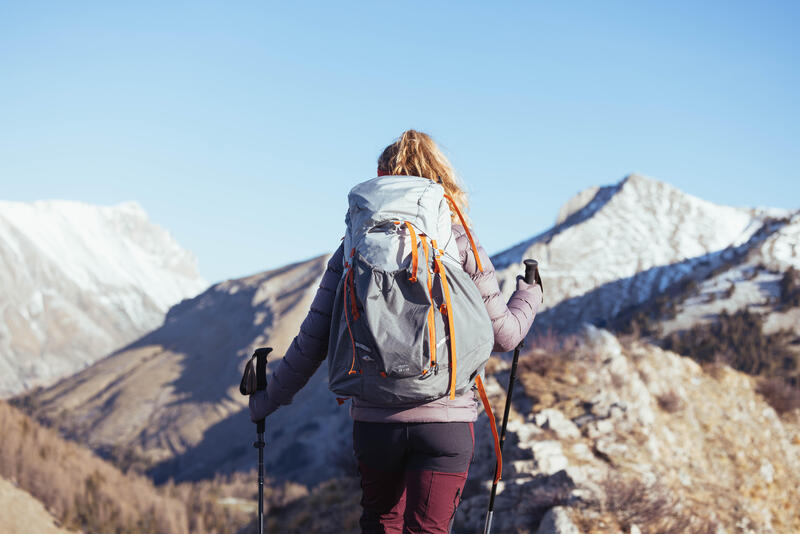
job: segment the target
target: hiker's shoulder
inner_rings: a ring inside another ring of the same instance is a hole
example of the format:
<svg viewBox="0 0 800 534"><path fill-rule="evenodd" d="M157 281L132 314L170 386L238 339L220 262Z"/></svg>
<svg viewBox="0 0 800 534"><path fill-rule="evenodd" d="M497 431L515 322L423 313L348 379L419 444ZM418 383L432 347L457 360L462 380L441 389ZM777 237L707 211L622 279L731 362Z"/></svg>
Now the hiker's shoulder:
<svg viewBox="0 0 800 534"><path fill-rule="evenodd" d="M343 269L343 260L344 256L343 243L341 243L336 250L329 258L327 264L327 268L335 272L340 273Z"/></svg>
<svg viewBox="0 0 800 534"><path fill-rule="evenodd" d="M456 223L452 223L452 234L455 239L460 250L464 250L471 249L467 232L463 225ZM470 234L477 247L481 247L480 241L474 231L471 229Z"/></svg>
<svg viewBox="0 0 800 534"><path fill-rule="evenodd" d="M457 223L452 223L452 233L453 237L457 240L461 247L461 242L466 240L466 230L462 225Z"/></svg>

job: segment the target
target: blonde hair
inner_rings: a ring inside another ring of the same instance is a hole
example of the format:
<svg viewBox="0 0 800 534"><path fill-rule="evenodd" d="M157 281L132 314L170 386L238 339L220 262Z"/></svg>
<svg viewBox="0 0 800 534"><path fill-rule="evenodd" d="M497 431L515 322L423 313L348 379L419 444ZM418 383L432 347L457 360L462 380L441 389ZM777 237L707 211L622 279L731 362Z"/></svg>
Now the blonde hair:
<svg viewBox="0 0 800 534"><path fill-rule="evenodd" d="M431 137L425 133L411 129L404 132L399 139L385 148L378 159L378 171L392 175L407 175L427 178L442 185L447 193L457 204L462 211L466 211L468 207L468 198L458 178L452 165ZM454 220L457 215L453 213Z"/></svg>

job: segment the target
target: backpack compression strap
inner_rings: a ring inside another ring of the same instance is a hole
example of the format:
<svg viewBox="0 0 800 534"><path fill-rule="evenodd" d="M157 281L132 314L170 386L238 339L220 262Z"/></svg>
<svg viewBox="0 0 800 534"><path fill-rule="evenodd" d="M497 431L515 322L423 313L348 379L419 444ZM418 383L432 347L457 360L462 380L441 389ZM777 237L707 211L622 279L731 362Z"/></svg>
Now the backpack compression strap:
<svg viewBox="0 0 800 534"><path fill-rule="evenodd" d="M440 310L447 318L450 346L450 392L449 397L451 400L455 399L456 387L456 379L457 363L454 326L453 311L448 280L445 270L441 262L440 257L444 253L437 246L436 241L432 239L432 244L434 248L434 259L436 267L436 271L441 278L442 287L445 300L445 304Z"/></svg>
<svg viewBox="0 0 800 534"><path fill-rule="evenodd" d="M344 285L343 292L343 296L344 300L343 309L344 316L351 342L353 351L351 367L347 375L357 374L359 371L355 371L356 353L356 345L347 311L348 309L348 304L351 306L351 312L354 321L358 319L359 315L355 298L355 289L353 279L353 265L349 262L345 261L346 272L343 281ZM355 248L352 248L350 255L352 262L355 252ZM350 298L348 303L348 292Z"/></svg>
<svg viewBox="0 0 800 534"><path fill-rule="evenodd" d="M430 296L431 305L428 314L427 319L429 335L430 368L435 371L436 369L436 352L437 348L435 322L435 305L432 286L432 274L429 267L430 264L429 251L426 239L428 237L423 235L421 241L423 248L425 259L425 267L427 274L427 286Z"/></svg>
<svg viewBox="0 0 800 534"><path fill-rule="evenodd" d="M412 269L412 273L408 280L411 282L417 282L418 255L418 251L417 236L415 231L412 225L409 221L404 221L406 226L407 227L411 237Z"/></svg>
<svg viewBox="0 0 800 534"><path fill-rule="evenodd" d="M476 381L477 389L485 410L490 422L490 428L493 434L496 457L496 468L494 482L495 485L500 480L502 473L502 453L494 415L489 402L480 374L476 375Z"/></svg>

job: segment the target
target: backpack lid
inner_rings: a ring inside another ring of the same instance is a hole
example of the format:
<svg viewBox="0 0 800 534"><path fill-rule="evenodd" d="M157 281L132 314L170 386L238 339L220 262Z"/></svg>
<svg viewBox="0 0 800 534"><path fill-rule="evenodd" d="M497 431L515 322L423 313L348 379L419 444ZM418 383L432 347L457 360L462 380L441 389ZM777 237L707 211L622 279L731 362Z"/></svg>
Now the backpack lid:
<svg viewBox="0 0 800 534"><path fill-rule="evenodd" d="M363 240L372 229L390 221L408 221L421 233L436 241L439 247L455 261L458 257L458 249L452 236L450 207L444 196L444 188L439 184L427 178L412 176L386 175L371 179L353 187L348 196L349 207L345 220L347 227L344 243L345 250L359 249Z"/></svg>

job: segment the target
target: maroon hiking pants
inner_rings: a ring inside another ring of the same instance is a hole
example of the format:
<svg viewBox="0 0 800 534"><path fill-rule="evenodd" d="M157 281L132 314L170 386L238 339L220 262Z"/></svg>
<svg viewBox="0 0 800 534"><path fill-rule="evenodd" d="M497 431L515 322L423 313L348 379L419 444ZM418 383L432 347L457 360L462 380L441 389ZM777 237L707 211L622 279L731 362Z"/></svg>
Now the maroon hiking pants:
<svg viewBox="0 0 800 534"><path fill-rule="evenodd" d="M362 496L361 504L363 510L360 522L362 534L382 533L403 534L448 534L467 476L474 449L473 423L376 423L355 421L354 426L354 448L361 476Z"/></svg>

